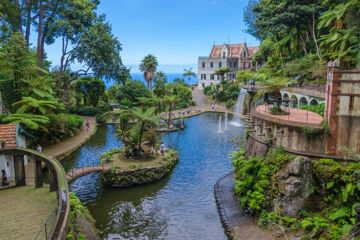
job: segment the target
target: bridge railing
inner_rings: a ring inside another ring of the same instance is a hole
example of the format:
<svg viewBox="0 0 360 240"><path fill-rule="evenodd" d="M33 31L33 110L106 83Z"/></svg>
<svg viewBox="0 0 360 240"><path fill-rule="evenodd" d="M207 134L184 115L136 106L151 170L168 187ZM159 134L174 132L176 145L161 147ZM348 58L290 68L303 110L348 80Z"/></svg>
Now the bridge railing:
<svg viewBox="0 0 360 240"><path fill-rule="evenodd" d="M51 214L50 214L41 228L39 232L34 239L35 240L41 240L45 239L46 240L51 239L51 235L56 218L57 212L57 208L55 208Z"/></svg>
<svg viewBox="0 0 360 240"><path fill-rule="evenodd" d="M5 148L0 150L0 154L10 155L14 156L25 155L30 156L34 159L43 161L54 170L54 174L56 175L57 189L58 206L56 210L56 215L54 227L51 231L49 239L64 239L67 233L69 224L70 202L68 187L65 170L60 163L56 160L45 154L36 151L31 149L21 148Z"/></svg>

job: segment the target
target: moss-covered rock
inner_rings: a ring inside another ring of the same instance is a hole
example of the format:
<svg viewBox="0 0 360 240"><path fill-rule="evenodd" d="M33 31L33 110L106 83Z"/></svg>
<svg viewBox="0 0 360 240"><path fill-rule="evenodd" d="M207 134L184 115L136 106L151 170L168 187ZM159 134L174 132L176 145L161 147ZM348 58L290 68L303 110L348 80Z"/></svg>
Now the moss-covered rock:
<svg viewBox="0 0 360 240"><path fill-rule="evenodd" d="M110 170L102 173L102 177L104 182L109 185L113 187L124 187L128 186L144 184L156 181L163 177L173 169L176 165L178 161L178 152L171 150L163 157L159 156L153 161L157 162L156 166L148 167L142 167L138 165L134 165L134 169L129 170L115 169Z"/></svg>

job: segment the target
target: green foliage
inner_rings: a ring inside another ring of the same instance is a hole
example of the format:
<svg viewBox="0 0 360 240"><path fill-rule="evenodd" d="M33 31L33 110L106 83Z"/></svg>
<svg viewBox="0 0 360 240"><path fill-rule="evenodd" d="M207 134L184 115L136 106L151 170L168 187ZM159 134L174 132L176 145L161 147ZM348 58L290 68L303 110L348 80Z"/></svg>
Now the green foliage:
<svg viewBox="0 0 360 240"><path fill-rule="evenodd" d="M272 107L269 109L269 110L272 115L289 115L290 113L276 106Z"/></svg>
<svg viewBox="0 0 360 240"><path fill-rule="evenodd" d="M109 151L104 153L103 154L100 158L101 162L101 164L105 164L111 162L112 162L113 155L116 154L124 152L122 148L114 148Z"/></svg>
<svg viewBox="0 0 360 240"><path fill-rule="evenodd" d="M146 87L142 82L138 81L131 80L120 86L119 87L115 95L119 103L126 99L128 103L130 106L134 106L139 103L139 98L144 97L150 97L151 95L149 91Z"/></svg>
<svg viewBox="0 0 360 240"><path fill-rule="evenodd" d="M272 206L272 202L268 199L274 199L277 195L278 192L276 172L279 171L282 166L292 159L292 157L284 154L281 149L277 149L268 154L266 158L250 157L248 160L243 156L244 150L238 152L232 153L231 158L234 166L235 180L235 186L234 190L240 201L240 205L244 208L249 207L254 214L259 215L262 209L266 209Z"/></svg>
<svg viewBox="0 0 360 240"><path fill-rule="evenodd" d="M226 107L228 108L232 107L236 104L235 100L231 99L229 99L226 103Z"/></svg>
<svg viewBox="0 0 360 240"><path fill-rule="evenodd" d="M312 138L310 137L315 137L321 135L325 135L329 134L330 129L326 126L321 127L323 128L314 128L307 125L303 125L302 128L303 131L307 137Z"/></svg>
<svg viewBox="0 0 360 240"><path fill-rule="evenodd" d="M105 93L105 85L103 81L97 78L89 77L82 77L77 80L74 85L75 90L77 93L76 98L79 106L82 101L83 101L84 106L86 106L97 107L99 101L101 97L104 97Z"/></svg>
<svg viewBox="0 0 360 240"><path fill-rule="evenodd" d="M310 111L318 114L322 116L324 116L325 103L320 103L322 104L312 105L314 106L310 105L305 105L300 108L301 109L305 110L309 110Z"/></svg>
<svg viewBox="0 0 360 240"><path fill-rule="evenodd" d="M74 114L86 116L94 116L102 113L104 111L100 110L102 109L94 108L79 107L75 108L72 108L68 111L72 114Z"/></svg>
<svg viewBox="0 0 360 240"><path fill-rule="evenodd" d="M160 71L156 73L154 81L154 89L153 91L157 97L161 97L165 95L166 91L165 85L167 81L165 74L161 71Z"/></svg>

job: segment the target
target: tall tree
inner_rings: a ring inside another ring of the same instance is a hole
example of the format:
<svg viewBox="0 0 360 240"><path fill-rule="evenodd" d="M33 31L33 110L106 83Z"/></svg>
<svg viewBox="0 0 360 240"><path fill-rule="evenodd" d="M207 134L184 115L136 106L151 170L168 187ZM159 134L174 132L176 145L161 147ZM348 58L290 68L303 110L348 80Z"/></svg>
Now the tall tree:
<svg viewBox="0 0 360 240"><path fill-rule="evenodd" d="M183 76L184 78L187 77L189 82L189 87L190 85L191 76L196 77L196 75L192 70L192 68L188 68L190 69L184 69L183 72L184 70Z"/></svg>
<svg viewBox="0 0 360 240"><path fill-rule="evenodd" d="M151 92L152 88L152 80L154 79L156 70L158 65L158 63L156 57L150 54L146 56L145 56L141 63L139 67L140 71L142 71L144 75L144 78L147 83L148 88Z"/></svg>

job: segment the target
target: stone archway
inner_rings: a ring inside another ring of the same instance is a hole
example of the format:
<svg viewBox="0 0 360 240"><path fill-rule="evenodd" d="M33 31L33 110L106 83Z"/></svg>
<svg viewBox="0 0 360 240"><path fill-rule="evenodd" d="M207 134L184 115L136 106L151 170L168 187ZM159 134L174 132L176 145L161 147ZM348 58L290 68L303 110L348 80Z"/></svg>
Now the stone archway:
<svg viewBox="0 0 360 240"><path fill-rule="evenodd" d="M292 95L290 99L290 107L293 108L298 108L298 99L296 95Z"/></svg>
<svg viewBox="0 0 360 240"><path fill-rule="evenodd" d="M311 99L310 103L309 104L310 106L314 106L319 104L318 100L314 99Z"/></svg>
<svg viewBox="0 0 360 240"><path fill-rule="evenodd" d="M299 108L300 108L305 105L308 105L308 102L306 98L305 97L301 97L299 101Z"/></svg>
<svg viewBox="0 0 360 240"><path fill-rule="evenodd" d="M284 93L282 97L282 100L287 101L289 100L289 95L286 93ZM289 107L287 106L289 106L289 102L284 102L285 106Z"/></svg>

